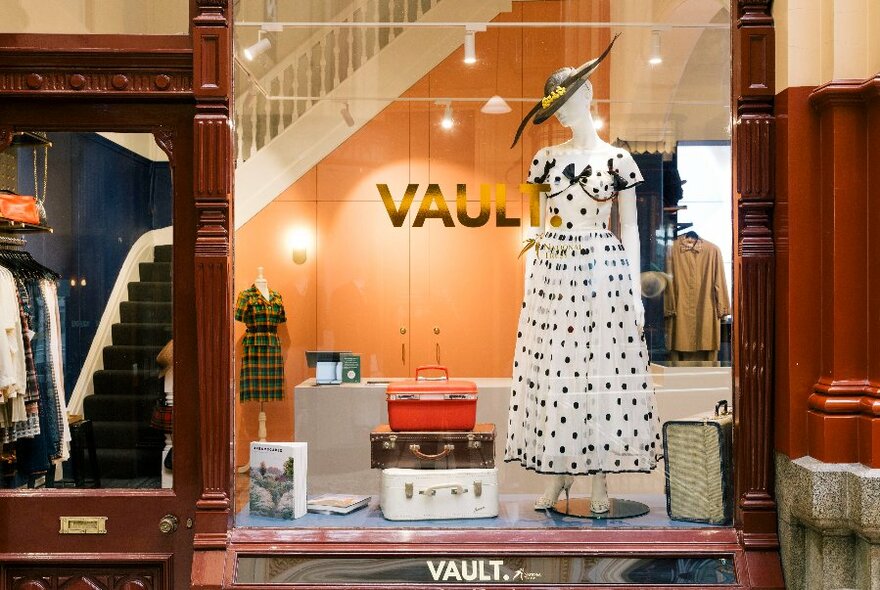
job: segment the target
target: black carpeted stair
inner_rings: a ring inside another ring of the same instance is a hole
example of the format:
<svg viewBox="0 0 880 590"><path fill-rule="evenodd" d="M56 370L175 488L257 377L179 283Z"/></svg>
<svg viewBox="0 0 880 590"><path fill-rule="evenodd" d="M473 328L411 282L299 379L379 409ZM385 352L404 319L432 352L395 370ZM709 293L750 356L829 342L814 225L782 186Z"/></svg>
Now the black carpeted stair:
<svg viewBox="0 0 880 590"><path fill-rule="evenodd" d="M112 344L103 349L104 368L93 375L94 394L84 399L84 414L93 424L102 478L121 480L159 476L164 439L161 433L149 426L150 417L157 400L164 398L163 384L155 357L172 336L172 318L171 246L156 246L154 250L154 262L139 264L140 281L128 284L128 301L120 303L121 322L112 326Z"/></svg>

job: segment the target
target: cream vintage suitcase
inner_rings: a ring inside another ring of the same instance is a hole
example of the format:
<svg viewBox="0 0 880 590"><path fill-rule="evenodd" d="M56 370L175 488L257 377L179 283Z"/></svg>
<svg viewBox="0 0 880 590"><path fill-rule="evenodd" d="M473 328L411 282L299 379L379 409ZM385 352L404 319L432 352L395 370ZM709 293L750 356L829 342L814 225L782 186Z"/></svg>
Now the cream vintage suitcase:
<svg viewBox="0 0 880 590"><path fill-rule="evenodd" d="M729 411L727 402L723 400L716 405L714 414L666 422L663 426L663 441L665 458L667 513L672 520L677 520L715 524L727 524L732 520L733 508L732 450L733 442L733 414Z"/></svg>
<svg viewBox="0 0 880 590"><path fill-rule="evenodd" d="M385 518L391 520L420 520L486 518L497 517L499 509L497 478L497 468L485 469L434 469L430 470L391 468L382 470L382 484L380 503Z"/></svg>

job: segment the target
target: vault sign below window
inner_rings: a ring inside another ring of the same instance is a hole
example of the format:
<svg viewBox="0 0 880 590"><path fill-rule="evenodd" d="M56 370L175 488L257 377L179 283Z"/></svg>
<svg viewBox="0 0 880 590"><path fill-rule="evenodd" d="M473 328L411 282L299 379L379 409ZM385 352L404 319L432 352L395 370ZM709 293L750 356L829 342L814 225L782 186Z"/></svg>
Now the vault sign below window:
<svg viewBox="0 0 880 590"><path fill-rule="evenodd" d="M467 209L467 184L456 184L456 215L460 224L466 227L480 227L486 224L490 218L493 187L495 206L495 222L498 227L520 227L521 219L507 216L507 186L503 184L480 184L480 211L476 217L469 216ZM422 227L427 218L441 218L445 227L454 227L455 223L446 200L438 184L428 184L424 193L421 204L413 222L413 227ZM395 203L387 184L376 184L394 228L402 226L410 210L419 188L420 184L409 184L398 207ZM525 183L519 185L520 192L529 197L529 221L531 226L536 227L540 225L540 193L550 191L550 185Z"/></svg>
<svg viewBox="0 0 880 590"><path fill-rule="evenodd" d="M737 584L733 556L727 553L709 557L667 556L660 557L644 556L500 555L400 556L391 555L370 557L238 554L235 580L237 584L330 585L358 584L363 585L417 584L421 587L447 588L461 586L486 588L494 586L537 585L544 587L600 584L607 585L642 587L649 585L705 587Z"/></svg>

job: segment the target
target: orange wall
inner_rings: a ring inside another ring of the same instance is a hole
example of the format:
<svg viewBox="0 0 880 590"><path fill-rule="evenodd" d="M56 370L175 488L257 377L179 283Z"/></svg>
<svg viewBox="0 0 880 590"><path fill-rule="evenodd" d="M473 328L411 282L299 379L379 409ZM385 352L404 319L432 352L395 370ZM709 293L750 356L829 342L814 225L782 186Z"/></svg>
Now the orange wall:
<svg viewBox="0 0 880 590"><path fill-rule="evenodd" d="M444 228L440 220L430 218L422 229L409 227L428 183L439 183L454 215L455 183L469 183L468 201L479 201L479 182L507 184L510 216L527 217L528 203L517 193L533 154L538 148L565 140L569 134L553 120L540 126L529 126L516 149L507 149L522 115L532 104L511 101L512 112L506 115L483 115L478 103L454 102L455 127L447 132L438 125L445 109L430 102L398 102L390 105L255 216L236 235L235 273L236 293L250 286L261 265L271 288L283 294L289 322L282 334L288 395L284 401L266 404L269 440L290 440L293 436L293 387L311 374L305 365L304 351L321 347L380 351L376 359L362 358L364 376L409 374L410 363L432 361L439 345L442 362L456 354L469 376L499 375L498 367L510 366L522 288L522 263L516 259L524 228L496 228L493 216L483 228ZM409 89L405 97L487 97L497 93L507 97L540 97L547 74L564 65L577 66L599 53L609 41L609 32L591 29L561 30L557 28L492 28L477 35L478 63L464 66L460 48ZM500 15L496 21L580 21L609 19L609 1L595 2L547 1L514 3L512 12ZM374 184L387 182L396 198L410 182L421 185L408 221L401 229L392 227ZM258 403L247 403L236 412L237 456L239 465L247 461L247 441L256 440ZM314 237L306 264L294 265L284 239L292 228L305 228ZM608 97L610 64L592 76L596 98ZM490 372L479 375L479 354L485 354ZM236 324L237 356L245 326ZM397 364L403 345L409 360ZM365 328L363 314L376 320ZM606 104L599 111L608 120ZM435 339L432 328L442 325Z"/></svg>

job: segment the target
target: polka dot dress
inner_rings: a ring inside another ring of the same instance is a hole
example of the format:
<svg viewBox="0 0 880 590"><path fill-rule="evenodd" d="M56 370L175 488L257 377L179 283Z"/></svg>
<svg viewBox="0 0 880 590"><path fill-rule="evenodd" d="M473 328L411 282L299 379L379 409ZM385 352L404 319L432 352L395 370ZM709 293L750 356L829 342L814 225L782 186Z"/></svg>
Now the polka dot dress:
<svg viewBox="0 0 880 590"><path fill-rule="evenodd" d="M581 155L568 157L542 149L533 161L528 180L551 184L545 211L545 226L527 266L526 289L518 324L505 459L541 473L564 474L589 474L599 472L647 472L655 468L660 455L660 426L653 387L648 372L648 352L643 337L639 331L632 287L634 271L619 239L607 229L612 201L617 192L643 181L638 168L629 153L609 146L609 151L594 153L587 164Z"/></svg>

